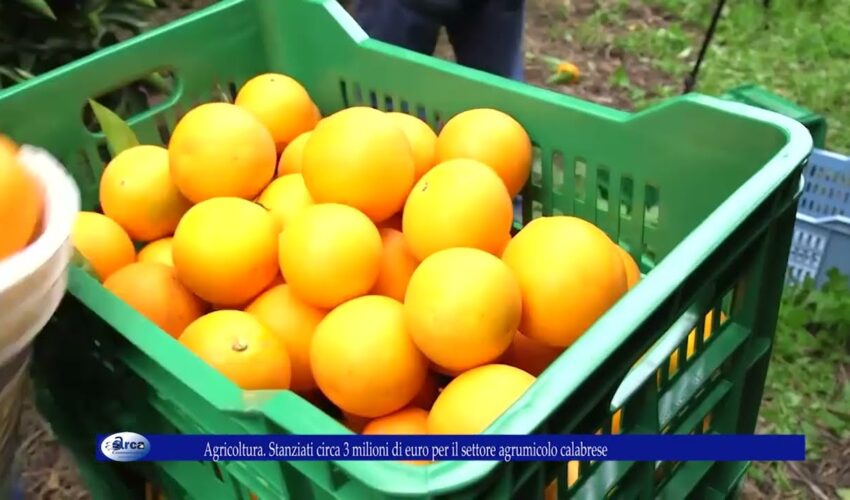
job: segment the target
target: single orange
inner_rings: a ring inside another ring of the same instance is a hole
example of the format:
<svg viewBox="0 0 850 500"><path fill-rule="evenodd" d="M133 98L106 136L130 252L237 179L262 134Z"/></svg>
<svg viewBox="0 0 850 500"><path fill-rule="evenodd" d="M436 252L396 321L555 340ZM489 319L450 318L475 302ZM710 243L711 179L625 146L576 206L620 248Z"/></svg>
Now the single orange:
<svg viewBox="0 0 850 500"><path fill-rule="evenodd" d="M74 247L90 264L100 281L104 281L115 271L136 261L136 253L134 245L126 231L116 222L102 214L94 212L82 211L77 216L71 234L71 240Z"/></svg>
<svg viewBox="0 0 850 500"><path fill-rule="evenodd" d="M313 204L313 200L305 184L301 174L295 173L276 178L266 187L257 199L257 203L269 210L276 220L281 230L286 227L290 220L302 209Z"/></svg>
<svg viewBox="0 0 850 500"><path fill-rule="evenodd" d="M282 339L270 331L257 319L249 313L233 310L218 310L202 316L190 324L179 338L179 342L242 389L249 390L289 389L291 373L289 357Z"/></svg>
<svg viewBox="0 0 850 500"><path fill-rule="evenodd" d="M427 362L410 338L405 328L403 307L400 302L384 296L370 295L353 299L340 305L326 315L314 332L310 358L312 369L317 385L328 398L342 410L359 416L372 418L382 416L398 410L409 404L421 389L427 376Z"/></svg>
<svg viewBox="0 0 850 500"><path fill-rule="evenodd" d="M41 187L38 182L17 159L17 146L12 140L0 135L1 142L0 147L0 228L0 260L10 256L22 250L32 241L39 231L43 207L43 195Z"/></svg>
<svg viewBox="0 0 850 500"><path fill-rule="evenodd" d="M321 117L307 90L297 81L289 76L276 73L265 73L252 78L241 87L235 99L235 104L251 112L269 131L274 140L278 152L283 151L288 144L301 134L314 128Z"/></svg>
<svg viewBox="0 0 850 500"><path fill-rule="evenodd" d="M277 172L277 176L280 177L288 174L301 173L302 169L302 161L304 148L312 132L308 131L301 134L290 142L282 152L278 163Z"/></svg>
<svg viewBox="0 0 850 500"><path fill-rule="evenodd" d="M414 181L416 181L435 165L437 135L427 123L417 117L405 113L397 112L391 112L387 114L393 121L406 135L413 151L415 168L414 173Z"/></svg>
<svg viewBox="0 0 850 500"><path fill-rule="evenodd" d="M471 369L454 378L441 392L429 413L427 425L429 434L478 434L483 432L521 397L535 381L535 377L518 368L501 364L490 364Z"/></svg>
<svg viewBox="0 0 850 500"><path fill-rule="evenodd" d="M628 289L630 289L636 285L641 279L641 274L638 266L634 259L626 250L619 246L615 245L621 257L626 275Z"/></svg>
<svg viewBox="0 0 850 500"><path fill-rule="evenodd" d="M155 262L164 264L173 267L172 250L172 237L166 237L150 242L138 252L137 260L140 262Z"/></svg>
<svg viewBox="0 0 850 500"><path fill-rule="evenodd" d="M17 156L19 150L19 146L16 142L6 135L0 134L0 154L10 156Z"/></svg>
<svg viewBox="0 0 850 500"><path fill-rule="evenodd" d="M567 462L567 476L566 474L567 483L566 487L568 488L572 487L578 479L580 475L579 462L574 460ZM558 488L559 484L556 478L549 484L544 491L544 500L558 500Z"/></svg>
<svg viewBox="0 0 850 500"><path fill-rule="evenodd" d="M531 339L517 331L511 344L500 362L519 368L535 376L539 376L563 351L563 348L552 347L541 342Z"/></svg>
<svg viewBox="0 0 850 500"><path fill-rule="evenodd" d="M440 392L440 383L437 375L433 372L429 372L423 385L419 392L410 403L409 405L426 410L430 409Z"/></svg>
<svg viewBox="0 0 850 500"><path fill-rule="evenodd" d="M504 236L504 237L501 249L496 255L500 257L504 252L505 249L510 241L512 237L510 233L509 233Z"/></svg>
<svg viewBox="0 0 850 500"><path fill-rule="evenodd" d="M120 298L174 338L179 337L185 328L204 313L205 304L193 294L178 280L173 268L159 263L149 262L135 262L114 272L104 281L103 286Z"/></svg>
<svg viewBox="0 0 850 500"><path fill-rule="evenodd" d="M513 205L507 190L496 174L484 164L473 160L459 159L439 164L425 174L415 185L406 202L403 214L403 232L413 254L417 259L422 260L437 251L455 247L468 247L477 248L495 255L499 254L505 242L505 237L510 231L513 218Z"/></svg>
<svg viewBox="0 0 850 500"><path fill-rule="evenodd" d="M375 284L380 271L383 248L380 234L374 223L360 211L348 206L337 204L315 204L303 209L289 222L279 238L279 265L285 280L302 300L321 308L330 309L346 301L369 292Z"/></svg>
<svg viewBox="0 0 850 500"><path fill-rule="evenodd" d="M464 369L450 369L431 361L430 364L430 368L432 372L441 376L446 377L453 378L459 375L465 371Z"/></svg>
<svg viewBox="0 0 850 500"><path fill-rule="evenodd" d="M335 415L339 413L338 409L333 404L321 391L317 389L307 391L303 391L299 393L301 397L319 409L330 415Z"/></svg>
<svg viewBox="0 0 850 500"><path fill-rule="evenodd" d="M427 434L427 424L428 412L420 408L412 407L408 407L390 414L376 418L367 423L362 431L362 435L420 435ZM412 460L401 462L416 465L425 465L432 462L429 460Z"/></svg>
<svg viewBox="0 0 850 500"><path fill-rule="evenodd" d="M518 279L522 292L522 319L519 329L525 336L554 347L568 347L599 319L627 291L627 280L621 256L605 233L588 222L572 216L551 216L534 219L514 236L501 257Z"/></svg>
<svg viewBox="0 0 850 500"><path fill-rule="evenodd" d="M364 427L362 434L398 435L427 434L426 424L428 412L420 408L412 407L408 407L384 416L372 420Z"/></svg>
<svg viewBox="0 0 850 500"><path fill-rule="evenodd" d="M224 197L209 199L194 206L185 214L178 225L172 240L172 257L178 277L199 297L218 306L242 306L268 287L278 273L277 254L278 225L272 215L262 207L254 203L240 198Z"/></svg>
<svg viewBox="0 0 850 500"><path fill-rule="evenodd" d="M498 258L481 250L470 248L453 248L438 252L425 259L414 272L409 282L404 302L405 323L410 336L416 345L432 362L454 373L495 361L505 352L511 343L520 321L522 300L519 284L510 269Z"/></svg>
<svg viewBox="0 0 850 500"><path fill-rule="evenodd" d="M395 214L391 217L382 222L377 224L377 228L389 228L394 229L398 231L402 231L402 213L400 212Z"/></svg>
<svg viewBox="0 0 850 500"><path fill-rule="evenodd" d="M248 111L236 105L222 102L204 103L191 110L179 120L172 134L168 146L170 173L174 183L185 197L194 203L217 197L236 197L253 200L274 176L277 160L274 140L263 124Z"/></svg>
<svg viewBox="0 0 850 500"><path fill-rule="evenodd" d="M320 321L324 318L326 311L307 304L294 295L288 285L283 284L267 290L255 299L245 310L257 318L273 333L277 335L284 341L291 363L292 371L291 390L301 392L307 391L317 388L310 367L310 348L313 334Z"/></svg>
<svg viewBox="0 0 850 500"><path fill-rule="evenodd" d="M385 221L401 209L413 185L415 165L412 149L405 135L384 112L365 107L353 107L338 112L322 120L313 131L304 148L302 160L302 172L307 187L316 203L337 203L351 206L363 212L375 222Z"/></svg>
<svg viewBox="0 0 850 500"><path fill-rule="evenodd" d="M191 207L191 203L183 196L171 180L167 149L158 146L140 145L122 151L110 161L103 171L99 186L99 196L103 213L120 224L133 240L147 242L171 235L185 212Z"/></svg>
<svg viewBox="0 0 850 500"><path fill-rule="evenodd" d="M380 272L371 293L390 297L403 302L410 278L419 263L411 252L402 233L394 229L386 228L380 228L380 232L383 244Z"/></svg>
<svg viewBox="0 0 850 500"><path fill-rule="evenodd" d="M438 136L436 146L436 159L438 163L452 159L463 158L477 160L491 167L503 181L512 199L520 192L529 177L532 163L532 143L523 126L512 117L503 112L494 109L480 108L465 111L453 116L443 127Z"/></svg>
<svg viewBox="0 0 850 500"><path fill-rule="evenodd" d="M263 294L267 291L279 285L286 284L282 276L279 272L264 289L249 300L241 304L228 306L226 305L221 305L211 304L213 310L228 309L244 310Z"/></svg>
<svg viewBox="0 0 850 500"><path fill-rule="evenodd" d="M369 422L371 419L366 417L362 417L342 410L342 423L350 430L355 433L361 433L364 428Z"/></svg>

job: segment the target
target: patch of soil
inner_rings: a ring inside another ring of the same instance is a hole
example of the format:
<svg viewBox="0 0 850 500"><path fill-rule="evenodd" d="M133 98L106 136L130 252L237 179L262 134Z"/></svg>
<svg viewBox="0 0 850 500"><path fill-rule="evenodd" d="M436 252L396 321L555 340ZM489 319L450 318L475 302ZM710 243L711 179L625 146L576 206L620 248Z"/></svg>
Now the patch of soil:
<svg viewBox="0 0 850 500"><path fill-rule="evenodd" d="M811 498L821 500L829 500L839 498L838 491L850 489L850 439L843 439L822 428L819 438L827 441L823 451L818 459L814 460L810 459L803 462L788 462L784 464L784 471L790 484L794 486L797 498ZM779 485L760 483L748 478L744 486L744 492L752 499L770 498L771 499L787 497L789 493L780 489ZM837 377L846 376L850 366L844 365L838 371ZM764 423L760 418L757 433L764 432Z"/></svg>
<svg viewBox="0 0 850 500"><path fill-rule="evenodd" d="M616 84L612 77L619 68L624 68L633 86L650 92L662 85L681 85L667 74L653 67L650 60L625 53L614 45L615 38L627 30L655 28L667 25L664 15L649 7L640 5L629 5L621 25L606 28L606 32L600 35L601 42L590 47L568 38L567 34L575 33L580 25L603 5L608 4L612 0L527 0L525 25L524 48L526 55L526 81L533 85L547 88L600 104L626 110L634 110L634 104L626 89ZM553 72L545 58L551 58L575 64L582 74L578 82L569 84L546 83ZM435 55L446 59L453 60L451 47L446 36L441 36Z"/></svg>
<svg viewBox="0 0 850 500"><path fill-rule="evenodd" d="M791 481L799 486L801 490L807 491L815 497L822 499L832 498L832 494L840 489L850 487L850 440L842 441L832 436L831 442L826 452L819 460L813 460L800 463L790 462L787 467Z"/></svg>
<svg viewBox="0 0 850 500"><path fill-rule="evenodd" d="M35 408L31 387L26 393L18 435L21 445L18 454L21 467L21 485L25 499L54 500L89 500L91 496L80 476L76 465L69 451L60 444L48 424Z"/></svg>
<svg viewBox="0 0 850 500"><path fill-rule="evenodd" d="M150 24L150 28L154 28L165 24L176 19L180 18L200 9L216 3L216 0L167 0L164 6L157 9L148 20Z"/></svg>
<svg viewBox="0 0 850 500"><path fill-rule="evenodd" d="M542 57L547 56L574 63L580 69L582 76L576 85L548 85L553 89L597 103L622 109L633 109L634 104L625 89L616 85L612 80L612 75L621 67L625 70L634 86L644 89L654 89L661 85L674 83L669 76L636 57L625 53L614 45L613 41L622 29L643 29L662 25L664 21L650 9L644 6L630 6L621 26L608 30L601 37L605 42L593 47L585 46L575 41L569 41L564 37L568 33L575 33L579 25L599 8L602 2L591 0L529 0L526 22L526 50L531 56L527 62L527 78L530 83L543 86L552 73Z"/></svg>

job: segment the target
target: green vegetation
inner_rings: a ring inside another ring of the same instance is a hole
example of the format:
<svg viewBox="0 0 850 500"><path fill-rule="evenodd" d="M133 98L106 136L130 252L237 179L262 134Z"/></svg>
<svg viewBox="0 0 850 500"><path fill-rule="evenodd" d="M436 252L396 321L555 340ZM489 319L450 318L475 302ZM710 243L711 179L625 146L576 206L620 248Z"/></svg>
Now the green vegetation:
<svg viewBox="0 0 850 500"><path fill-rule="evenodd" d="M57 0L0 0L0 89L8 87L88 55L93 52L140 33L149 27L148 19L159 6L152 0L89 0L79 1ZM169 83L157 75L153 75L145 81L103 97L104 103L124 114L147 108L146 97L153 91L163 89ZM89 115L87 123L93 122Z"/></svg>
<svg viewBox="0 0 850 500"><path fill-rule="evenodd" d="M798 287L786 289L781 308L775 344L760 414L760 433L804 433L807 437L807 460L820 461L837 443L850 441L850 283L845 276L833 272L823 288L817 290L810 281ZM750 477L758 483L766 483L785 491L791 490L785 469L786 464L770 463L751 468ZM829 457L834 461L840 457Z"/></svg>
<svg viewBox="0 0 850 500"><path fill-rule="evenodd" d="M700 72L697 88L700 92L717 95L744 83L755 83L827 117L829 132L827 144L831 150L850 153L850 0L818 1L773 0L768 10L757 0L728 2ZM657 23L632 23L627 16L627 4L617 1L600 2L600 8L583 22L576 32L576 40L586 45L599 45L609 40L613 46L641 59L680 82L690 69L710 20L716 0L641 0L659 15ZM679 90L668 86L635 90L624 71L615 75L617 85L627 87L636 106L641 107Z"/></svg>
<svg viewBox="0 0 850 500"><path fill-rule="evenodd" d="M829 130L828 145L832 150L850 152L850 46L850 0L836 0L828 2L814 1L774 0L768 11L758 2L730 2L725 15L721 20L714 42L707 55L699 83L700 90L711 94L720 93L740 83L754 82L828 117ZM684 4L707 4L704 0L697 2L689 0L655 0L672 9L681 9L687 14ZM707 21L710 16L701 13L701 18Z"/></svg>
<svg viewBox="0 0 850 500"><path fill-rule="evenodd" d="M146 19L156 7L154 0L87 0L79 2L60 0L0 0L0 88L6 87L69 62L73 61L125 38L141 33L148 26Z"/></svg>

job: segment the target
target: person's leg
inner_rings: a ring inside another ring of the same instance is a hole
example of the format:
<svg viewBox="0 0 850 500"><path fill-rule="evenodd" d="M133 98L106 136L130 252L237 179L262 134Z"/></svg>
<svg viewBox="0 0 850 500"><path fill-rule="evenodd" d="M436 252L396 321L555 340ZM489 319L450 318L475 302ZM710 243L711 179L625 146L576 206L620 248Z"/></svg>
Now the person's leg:
<svg viewBox="0 0 850 500"><path fill-rule="evenodd" d="M447 31L459 64L521 81L524 77L524 54L522 45L525 0L482 0L481 5L448 23Z"/></svg>
<svg viewBox="0 0 850 500"><path fill-rule="evenodd" d="M435 48L440 26L437 20L412 10L403 0L356 0L354 4L354 12L353 16L358 23L370 37L376 39L425 54L432 55Z"/></svg>

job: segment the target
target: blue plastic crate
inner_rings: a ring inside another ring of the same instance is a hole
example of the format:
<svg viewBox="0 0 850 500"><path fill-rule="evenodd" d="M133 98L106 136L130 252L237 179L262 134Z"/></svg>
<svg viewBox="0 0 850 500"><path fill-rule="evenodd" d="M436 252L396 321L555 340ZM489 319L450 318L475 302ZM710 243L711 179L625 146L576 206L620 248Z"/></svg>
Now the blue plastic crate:
<svg viewBox="0 0 850 500"><path fill-rule="evenodd" d="M797 220L792 241L788 264L787 281L793 284L799 283L808 277L814 279L817 286L821 286L826 280L827 272L833 268L850 277L850 157L815 148L804 171L805 185L798 206Z"/></svg>

